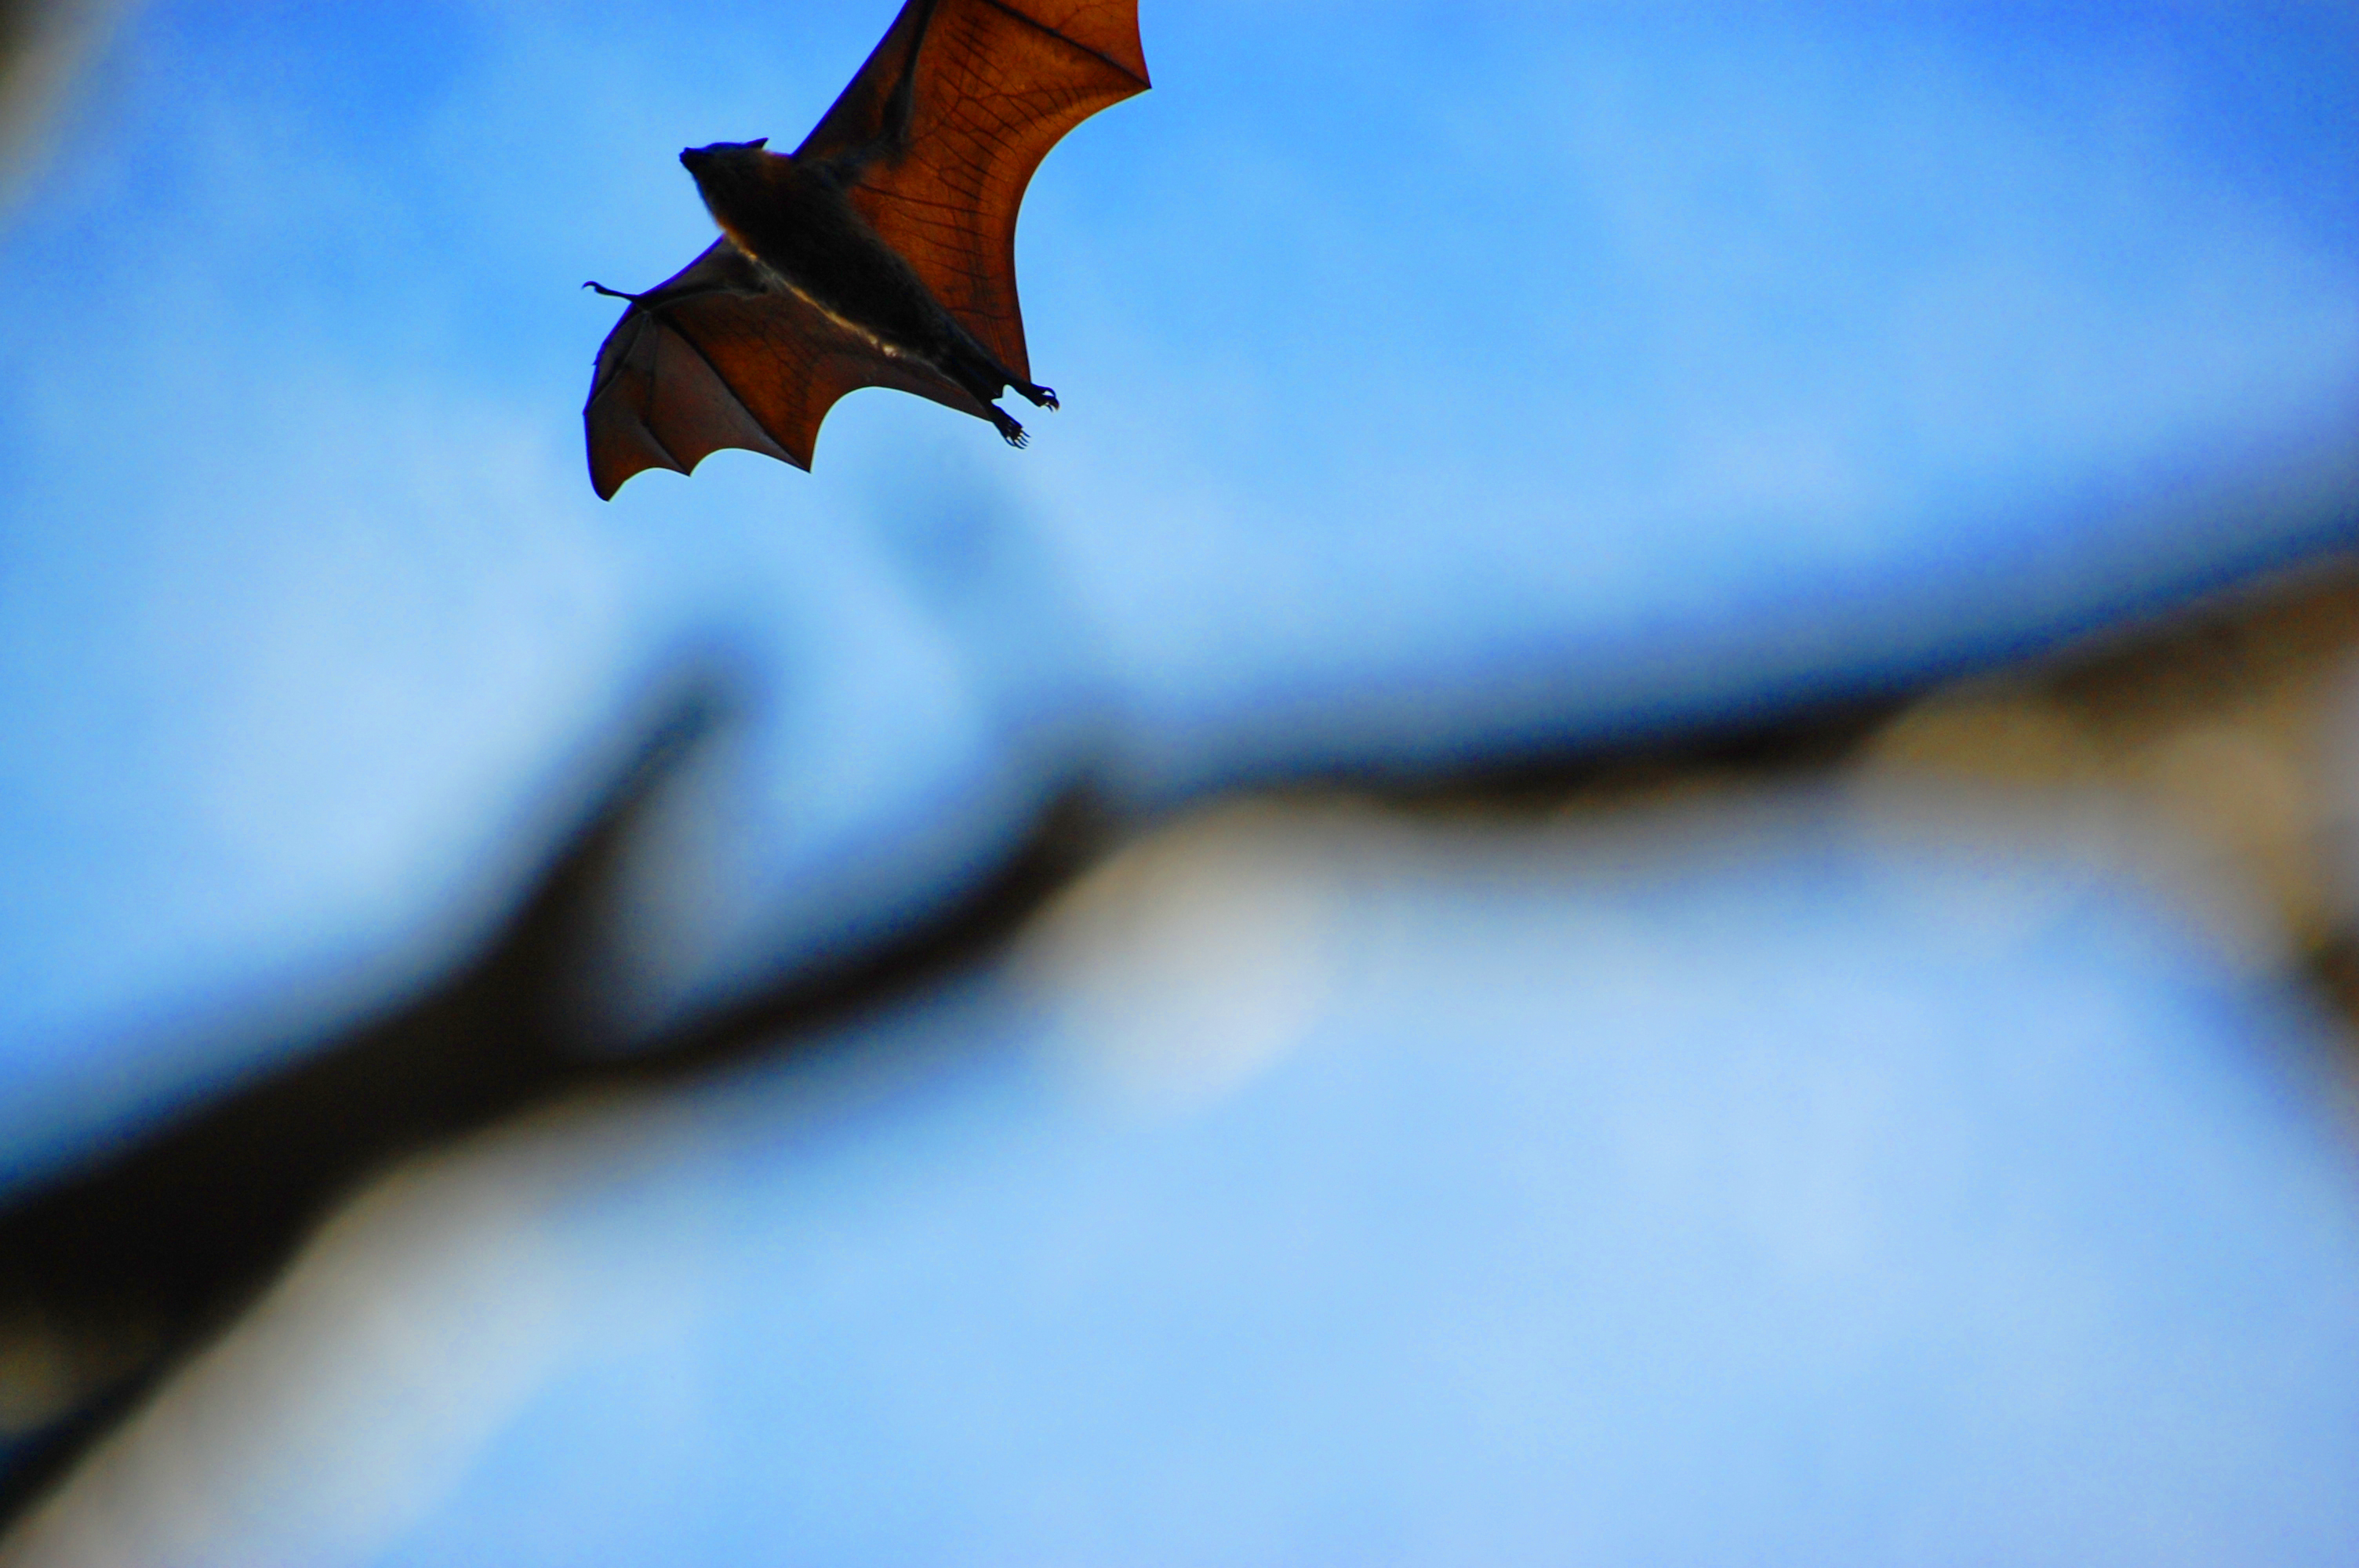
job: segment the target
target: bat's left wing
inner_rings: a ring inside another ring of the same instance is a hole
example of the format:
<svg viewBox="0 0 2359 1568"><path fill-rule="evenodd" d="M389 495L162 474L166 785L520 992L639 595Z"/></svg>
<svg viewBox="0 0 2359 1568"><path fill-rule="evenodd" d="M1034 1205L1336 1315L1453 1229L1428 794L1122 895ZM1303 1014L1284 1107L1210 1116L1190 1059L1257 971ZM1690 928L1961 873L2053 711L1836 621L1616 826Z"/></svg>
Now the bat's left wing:
<svg viewBox="0 0 2359 1568"><path fill-rule="evenodd" d="M1007 366L1028 380L1030 372L1015 280L1014 239L1018 210L1031 177L1047 153L1067 132L1097 111L1147 90L1149 84L1137 27L1136 0L908 0L885 38L795 157L835 160L851 178L849 197L869 223L907 259L944 306Z"/></svg>
<svg viewBox="0 0 2359 1568"><path fill-rule="evenodd" d="M913 393L980 417L989 417L984 405L922 362L881 351L872 338L853 330L796 294L766 287L742 253L724 237L679 274L634 300L600 349L584 418L593 489L608 500L630 476L654 467L687 473L713 450L734 446L809 469L819 426L835 402L857 387L879 385Z"/></svg>

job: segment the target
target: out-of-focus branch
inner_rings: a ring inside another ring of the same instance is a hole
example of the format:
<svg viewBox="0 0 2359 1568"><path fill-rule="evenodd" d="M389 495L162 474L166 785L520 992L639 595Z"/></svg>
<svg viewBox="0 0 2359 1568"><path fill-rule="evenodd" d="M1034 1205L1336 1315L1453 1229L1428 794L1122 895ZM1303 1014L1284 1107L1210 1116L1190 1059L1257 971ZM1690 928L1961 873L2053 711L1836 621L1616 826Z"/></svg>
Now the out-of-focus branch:
<svg viewBox="0 0 2359 1568"><path fill-rule="evenodd" d="M0 215L21 199L48 160L60 112L82 69L132 7L133 0L0 0Z"/></svg>

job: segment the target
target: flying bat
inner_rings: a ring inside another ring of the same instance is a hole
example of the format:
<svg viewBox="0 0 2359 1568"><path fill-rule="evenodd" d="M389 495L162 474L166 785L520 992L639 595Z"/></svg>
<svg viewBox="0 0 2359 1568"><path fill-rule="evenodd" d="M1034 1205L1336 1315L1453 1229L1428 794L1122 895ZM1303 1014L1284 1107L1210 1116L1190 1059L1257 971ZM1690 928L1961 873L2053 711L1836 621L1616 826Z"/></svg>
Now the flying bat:
<svg viewBox="0 0 2359 1568"><path fill-rule="evenodd" d="M1010 388L1037 406L1056 408L1054 391L1032 382L1013 270L1015 222L1029 179L1049 149L1084 118L1149 87L1134 0L908 0L883 39L825 116L791 156L766 151L766 139L690 148L679 155L723 235L683 271L642 294L587 285L629 304L599 351L584 417L592 488L603 499L645 468L689 472L714 449L745 448L809 470L818 428L837 400L864 385L895 387L990 421L1011 445L1025 445L1024 428L995 403Z"/></svg>

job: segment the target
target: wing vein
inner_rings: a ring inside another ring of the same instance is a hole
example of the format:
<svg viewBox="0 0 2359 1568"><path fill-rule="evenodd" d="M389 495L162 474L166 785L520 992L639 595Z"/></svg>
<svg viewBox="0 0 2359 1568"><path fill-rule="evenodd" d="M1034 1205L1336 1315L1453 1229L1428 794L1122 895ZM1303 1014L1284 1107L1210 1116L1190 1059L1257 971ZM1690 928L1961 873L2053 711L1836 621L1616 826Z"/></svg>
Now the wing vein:
<svg viewBox="0 0 2359 1568"><path fill-rule="evenodd" d="M1077 51L1092 56L1129 79L1140 82L1142 87L1151 87L1151 83L1126 66L1098 50L1080 43L1069 36L1045 25L1003 0L980 0L984 4L1050 37L1057 38Z"/></svg>
<svg viewBox="0 0 2359 1568"><path fill-rule="evenodd" d="M714 376L720 384L746 414L751 423L776 447L780 445L778 438L747 400L744 392L680 321L668 319L662 323L696 354ZM669 449L650 428L648 434L669 452ZM658 307L659 311L669 308Z"/></svg>

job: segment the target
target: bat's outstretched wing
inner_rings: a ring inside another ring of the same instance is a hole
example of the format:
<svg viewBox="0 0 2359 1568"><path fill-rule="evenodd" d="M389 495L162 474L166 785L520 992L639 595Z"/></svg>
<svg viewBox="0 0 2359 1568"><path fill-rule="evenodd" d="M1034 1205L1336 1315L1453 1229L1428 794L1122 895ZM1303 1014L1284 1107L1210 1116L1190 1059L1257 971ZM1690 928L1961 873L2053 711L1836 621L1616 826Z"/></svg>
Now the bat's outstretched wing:
<svg viewBox="0 0 2359 1568"><path fill-rule="evenodd" d="M795 157L832 159L853 175L849 198L876 232L905 257L945 307L1009 368L1031 379L1015 280L1014 240L1017 213L1029 180L1048 151L1082 120L1149 87L1137 27L1136 0L908 0L884 39Z"/></svg>
<svg viewBox="0 0 2359 1568"><path fill-rule="evenodd" d="M653 467L689 472L712 451L731 446L754 450L809 470L818 427L833 404L853 389L875 384L907 391L985 419L989 411L976 398L920 361L891 355L799 296L764 286L747 259L724 237L673 278L637 297L601 347L584 416L593 489L606 500L632 475Z"/></svg>

